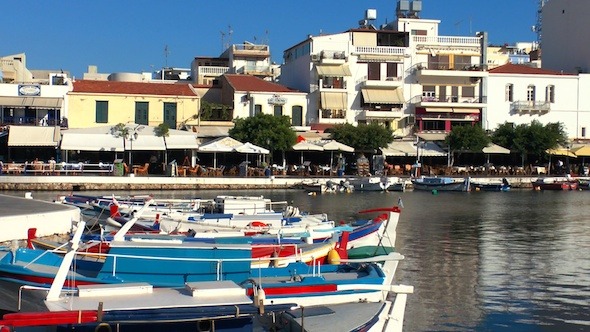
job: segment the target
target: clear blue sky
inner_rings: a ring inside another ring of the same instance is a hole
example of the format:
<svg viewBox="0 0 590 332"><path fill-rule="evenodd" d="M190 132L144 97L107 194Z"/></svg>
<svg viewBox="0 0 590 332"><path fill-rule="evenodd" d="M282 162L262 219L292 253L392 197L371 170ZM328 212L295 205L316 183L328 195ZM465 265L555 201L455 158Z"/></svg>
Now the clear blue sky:
<svg viewBox="0 0 590 332"><path fill-rule="evenodd" d="M56 0L26 1L3 1L1 8L3 25L0 31L0 56L26 52L28 69L62 69L79 78L89 65L97 65L100 73L149 71L166 66L188 68L194 56L219 56L222 49L222 31L228 44L231 25L231 44L246 41L269 44L274 62L281 63L283 50L305 39L308 34L335 33L358 27L358 21L363 18L366 8L377 9L376 25L394 20L397 0L366 1L340 0L259 1L135 0ZM537 0L424 0L421 18L441 20L440 35L473 35L478 31L488 31L490 43L499 44L537 40L530 27L536 23ZM167 44L169 52L166 59L164 49Z"/></svg>

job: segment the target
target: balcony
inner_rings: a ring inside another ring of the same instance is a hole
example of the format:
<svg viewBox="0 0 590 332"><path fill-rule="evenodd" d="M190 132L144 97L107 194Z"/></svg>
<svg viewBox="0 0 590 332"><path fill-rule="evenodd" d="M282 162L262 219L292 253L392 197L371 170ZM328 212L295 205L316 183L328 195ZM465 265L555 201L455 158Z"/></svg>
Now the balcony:
<svg viewBox="0 0 590 332"><path fill-rule="evenodd" d="M480 37L447 36L412 36L412 42L415 46L417 51L426 51L430 53L435 53L439 51L444 51L445 53L449 53L467 55L480 55L481 53Z"/></svg>
<svg viewBox="0 0 590 332"><path fill-rule="evenodd" d="M361 88L372 88L391 89L395 89L403 86L403 77L387 77L386 80L368 80L366 75L356 82L356 83L361 85Z"/></svg>
<svg viewBox="0 0 590 332"><path fill-rule="evenodd" d="M448 113L444 114L416 114L415 116L417 120L444 120L465 121L479 121L481 115L477 114L469 114L467 115L463 114Z"/></svg>
<svg viewBox="0 0 590 332"><path fill-rule="evenodd" d="M266 58L270 57L270 51L268 45L259 45L251 44L245 43L247 44L238 44L232 45L232 52L235 57L247 57Z"/></svg>
<svg viewBox="0 0 590 332"><path fill-rule="evenodd" d="M272 70L270 66L245 66L241 67L235 69L237 74L241 74L257 76L271 76L273 75Z"/></svg>
<svg viewBox="0 0 590 332"><path fill-rule="evenodd" d="M415 72L417 79L421 84L442 85L470 85L474 86L478 84L483 77L488 77L488 72L483 70L485 69L479 65L475 64L440 63L432 62L428 63L419 63L412 67Z"/></svg>
<svg viewBox="0 0 590 332"><path fill-rule="evenodd" d="M546 101L514 101L511 106L511 112L518 114L538 114L540 115L548 113L550 110L550 103Z"/></svg>
<svg viewBox="0 0 590 332"><path fill-rule="evenodd" d="M368 60L389 61L402 62L406 53L407 48L403 47L377 46L355 46L352 53L358 56L359 60Z"/></svg>
<svg viewBox="0 0 590 332"><path fill-rule="evenodd" d="M404 112L398 108L382 110L377 109L363 110L358 116L358 120L389 120L400 119L405 116Z"/></svg>
<svg viewBox="0 0 590 332"><path fill-rule="evenodd" d="M434 97L428 97L419 95L412 98L410 103L414 103L417 107L461 108L462 109L480 109L486 106L487 102L487 97L475 97L453 96L448 96L444 98Z"/></svg>
<svg viewBox="0 0 590 332"><path fill-rule="evenodd" d="M211 66L199 66L198 69L198 76L212 76L217 77L225 74L229 72L229 67Z"/></svg>
<svg viewBox="0 0 590 332"><path fill-rule="evenodd" d="M346 110L337 110L324 109L320 110L320 118L323 119L345 119L346 117Z"/></svg>

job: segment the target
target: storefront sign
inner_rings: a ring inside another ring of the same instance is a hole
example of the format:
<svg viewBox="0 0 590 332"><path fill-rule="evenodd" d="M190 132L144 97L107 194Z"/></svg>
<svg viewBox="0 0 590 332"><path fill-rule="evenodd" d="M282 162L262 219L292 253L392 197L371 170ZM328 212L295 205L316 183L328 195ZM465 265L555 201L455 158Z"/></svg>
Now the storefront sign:
<svg viewBox="0 0 590 332"><path fill-rule="evenodd" d="M19 85L18 88L18 94L22 96L39 96L41 93L41 89L39 85Z"/></svg>
<svg viewBox="0 0 590 332"><path fill-rule="evenodd" d="M287 100L285 97L281 97L280 95L273 95L272 97L268 99L268 103L270 104L277 105L282 105L286 104Z"/></svg>

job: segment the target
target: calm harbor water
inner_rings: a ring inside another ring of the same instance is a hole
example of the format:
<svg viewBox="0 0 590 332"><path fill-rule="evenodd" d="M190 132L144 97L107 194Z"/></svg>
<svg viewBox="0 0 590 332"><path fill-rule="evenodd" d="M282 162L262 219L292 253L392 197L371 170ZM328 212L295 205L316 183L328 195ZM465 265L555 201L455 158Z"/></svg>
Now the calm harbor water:
<svg viewBox="0 0 590 332"><path fill-rule="evenodd" d="M405 320L405 331L590 331L590 193L590 192L542 192L530 190L516 190L509 192L440 193L436 196L428 192L384 193L358 193L309 196L305 192L294 190L258 190L254 191L184 191L148 192L158 197L194 197L211 198L218 194L263 195L274 200L287 200L304 211L327 213L332 219L349 221L361 217L355 212L369 208L391 206L401 197L404 206L398 227L396 247L407 258L399 264L396 276L397 283L415 285L415 293L409 296ZM36 199L53 200L58 193L32 193ZM22 196L20 192L7 192L11 194Z"/></svg>

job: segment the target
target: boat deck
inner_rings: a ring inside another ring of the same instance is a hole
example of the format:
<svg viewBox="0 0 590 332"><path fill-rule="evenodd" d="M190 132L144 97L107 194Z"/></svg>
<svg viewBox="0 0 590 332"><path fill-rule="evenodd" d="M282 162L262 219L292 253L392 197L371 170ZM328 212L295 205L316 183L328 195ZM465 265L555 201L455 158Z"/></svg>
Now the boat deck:
<svg viewBox="0 0 590 332"><path fill-rule="evenodd" d="M80 210L75 207L43 201L6 195L0 195L0 210L2 213L0 216L0 242L10 241L15 239L19 240L27 238L27 232L29 228L37 228L37 236L47 236L55 234L64 234L70 232L72 227L72 221L76 221L80 220Z"/></svg>

